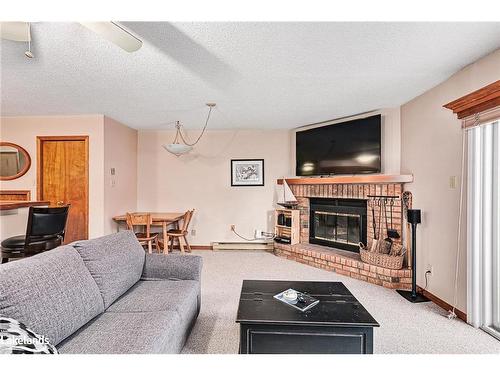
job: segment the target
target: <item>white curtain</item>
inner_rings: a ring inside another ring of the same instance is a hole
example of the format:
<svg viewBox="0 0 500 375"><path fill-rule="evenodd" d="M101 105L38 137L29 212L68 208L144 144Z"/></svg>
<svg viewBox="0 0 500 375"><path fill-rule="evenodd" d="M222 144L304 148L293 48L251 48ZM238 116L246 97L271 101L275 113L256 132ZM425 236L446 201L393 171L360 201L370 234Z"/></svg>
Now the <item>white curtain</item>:
<svg viewBox="0 0 500 375"><path fill-rule="evenodd" d="M467 316L470 324L479 327L500 338L500 243L499 237L500 229L500 177L499 173L500 159L500 131L499 120L467 129L468 161L467 208L467 241L468 287Z"/></svg>

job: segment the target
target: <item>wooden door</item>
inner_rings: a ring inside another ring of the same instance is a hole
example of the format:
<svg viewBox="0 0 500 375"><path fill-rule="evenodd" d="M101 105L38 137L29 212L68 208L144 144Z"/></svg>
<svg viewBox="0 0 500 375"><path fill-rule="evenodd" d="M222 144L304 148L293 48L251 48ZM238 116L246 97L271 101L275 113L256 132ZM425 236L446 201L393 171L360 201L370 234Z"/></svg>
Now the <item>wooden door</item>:
<svg viewBox="0 0 500 375"><path fill-rule="evenodd" d="M37 137L38 159L37 178L38 200L50 201L51 206L70 204L70 208L66 230L65 243L88 238L88 140L88 136L63 136L59 137Z"/></svg>

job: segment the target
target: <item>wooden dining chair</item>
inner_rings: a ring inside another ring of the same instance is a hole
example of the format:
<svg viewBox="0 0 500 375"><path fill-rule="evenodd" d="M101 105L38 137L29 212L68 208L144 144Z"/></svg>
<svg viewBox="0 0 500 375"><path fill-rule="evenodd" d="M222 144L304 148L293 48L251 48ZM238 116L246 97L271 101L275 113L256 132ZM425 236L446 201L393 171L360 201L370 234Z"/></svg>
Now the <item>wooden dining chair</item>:
<svg viewBox="0 0 500 375"><path fill-rule="evenodd" d="M177 239L180 248L182 253L186 252L185 251L182 239L185 243L187 248L187 252L191 252L191 248L187 240L188 228L194 212L194 209L186 211L182 220L182 227L179 229L172 229L167 231L167 235L166 244L170 239L170 251L173 251L174 244L174 240Z"/></svg>
<svg viewBox="0 0 500 375"><path fill-rule="evenodd" d="M149 254L153 253L152 252L153 241L156 249L159 253L158 233L151 233L150 230L152 222L152 218L151 214L126 213L126 220L128 229L134 231L135 234L138 240L141 245L147 245ZM134 227L139 226L146 229L146 232L135 232Z"/></svg>

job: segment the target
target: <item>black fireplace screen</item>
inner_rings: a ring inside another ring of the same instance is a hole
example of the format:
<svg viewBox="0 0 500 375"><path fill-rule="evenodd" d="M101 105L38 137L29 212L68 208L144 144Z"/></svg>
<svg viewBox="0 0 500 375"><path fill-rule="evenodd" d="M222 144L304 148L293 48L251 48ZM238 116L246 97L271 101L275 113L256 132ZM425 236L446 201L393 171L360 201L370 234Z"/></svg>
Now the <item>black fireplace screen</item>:
<svg viewBox="0 0 500 375"><path fill-rule="evenodd" d="M355 252L359 252L359 242L366 243L367 237L367 211L366 200L357 199L323 198L311 198L310 203L309 242Z"/></svg>
<svg viewBox="0 0 500 375"><path fill-rule="evenodd" d="M361 235L361 215L315 211L314 214L314 237L321 240L334 242L353 245L357 245L362 240Z"/></svg>

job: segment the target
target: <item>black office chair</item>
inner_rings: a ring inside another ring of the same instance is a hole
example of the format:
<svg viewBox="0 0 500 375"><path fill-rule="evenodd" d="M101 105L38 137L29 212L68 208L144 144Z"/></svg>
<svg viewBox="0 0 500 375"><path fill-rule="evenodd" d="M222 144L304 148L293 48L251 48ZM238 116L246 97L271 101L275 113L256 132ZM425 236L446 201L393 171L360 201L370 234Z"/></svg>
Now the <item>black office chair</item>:
<svg viewBox="0 0 500 375"><path fill-rule="evenodd" d="M13 258L21 258L30 256L58 247L63 243L64 239L67 220L69 210L69 206L61 207L30 207L29 212L26 235L15 236L8 238L1 242L1 263L6 263Z"/></svg>

